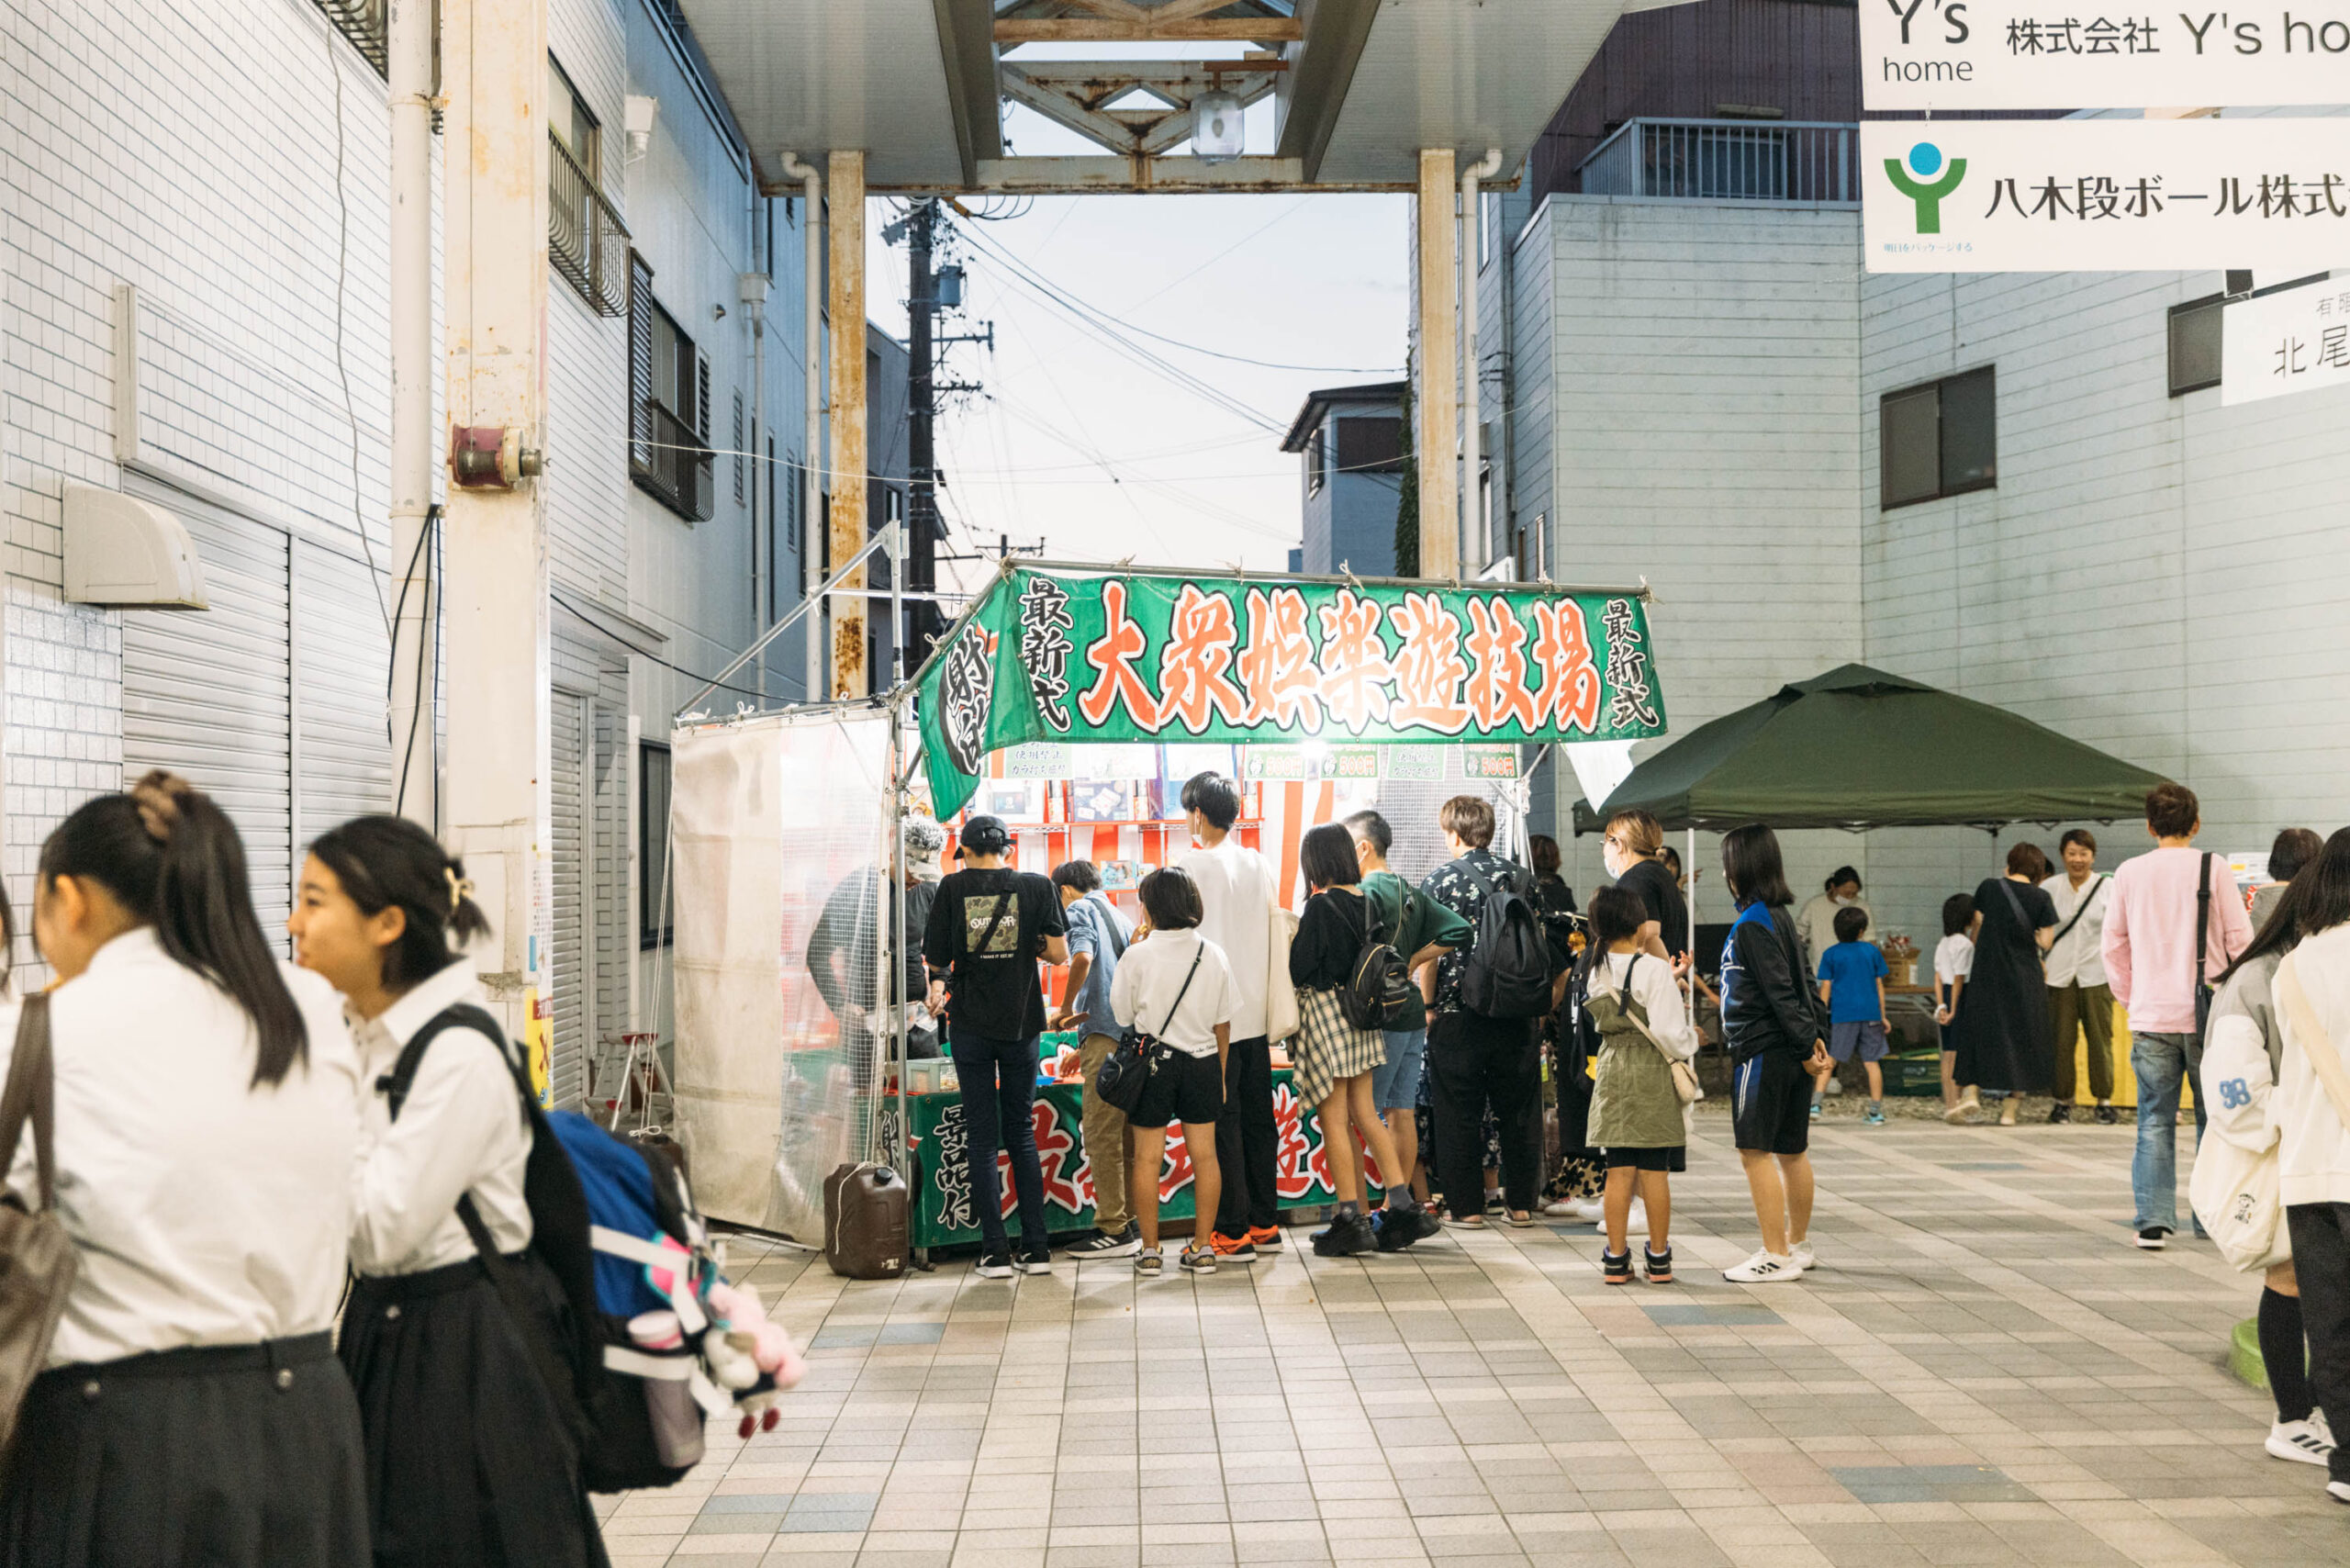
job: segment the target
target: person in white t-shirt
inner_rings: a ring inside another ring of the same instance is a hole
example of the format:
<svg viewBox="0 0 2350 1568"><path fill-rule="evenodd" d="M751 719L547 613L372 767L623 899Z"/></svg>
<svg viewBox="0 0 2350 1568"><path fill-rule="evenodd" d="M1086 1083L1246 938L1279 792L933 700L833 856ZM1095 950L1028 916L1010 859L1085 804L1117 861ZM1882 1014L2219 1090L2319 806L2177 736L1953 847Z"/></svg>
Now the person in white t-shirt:
<svg viewBox="0 0 2350 1568"><path fill-rule="evenodd" d="M1245 1262L1281 1245L1276 1184L1278 1137L1273 1109L1267 1013L1271 922L1278 902L1273 872L1262 856L1228 837L1240 810L1239 787L1229 778L1207 771L1186 781L1181 798L1196 846L1177 863L1197 887L1203 912L1198 930L1225 955L1235 988L1225 1070L1224 1114L1216 1125L1217 1152L1225 1180L1211 1238L1220 1261Z"/></svg>
<svg viewBox="0 0 2350 1568"><path fill-rule="evenodd" d="M2098 1122L2111 1125L2119 1120L2110 1102L2113 1090L2112 1049L2113 1000L2102 958L2102 943L2110 878L2094 870L2098 846L2093 833L2077 827L2064 834L2060 846L2065 875L2050 878L2041 885L2053 902L2059 924L2043 962L2056 1042L2050 1122L2068 1122L2076 1092L2076 1040L2086 1035L2088 1080Z"/></svg>
<svg viewBox="0 0 2350 1568"><path fill-rule="evenodd" d="M1960 892L1947 899L1942 907L1943 935L1934 952L1936 1020L1941 1028L1941 1073L1946 1120L1955 1123L1969 1122L1981 1104L1974 1086L1962 1088L1955 1081L1955 1052L1952 1026L1973 967L1974 946L1972 936L1978 916L1973 895Z"/></svg>
<svg viewBox="0 0 2350 1568"><path fill-rule="evenodd" d="M1195 1207L1194 1240L1179 1260L1185 1272L1215 1272L1216 1252L1203 1222L1216 1212L1223 1191L1216 1137L1225 1098L1225 1061L1231 1048L1231 1017L1237 999L1226 956L1199 932L1203 908L1197 886L1180 867L1149 872L1136 890L1146 915L1112 980L1111 1010L1118 1025L1153 1038L1175 1053L1172 1062L1159 1064L1127 1121L1135 1148L1129 1164L1131 1200L1141 1235L1135 1270L1147 1277L1164 1271L1158 1228L1159 1182L1169 1122L1181 1122L1192 1170Z"/></svg>

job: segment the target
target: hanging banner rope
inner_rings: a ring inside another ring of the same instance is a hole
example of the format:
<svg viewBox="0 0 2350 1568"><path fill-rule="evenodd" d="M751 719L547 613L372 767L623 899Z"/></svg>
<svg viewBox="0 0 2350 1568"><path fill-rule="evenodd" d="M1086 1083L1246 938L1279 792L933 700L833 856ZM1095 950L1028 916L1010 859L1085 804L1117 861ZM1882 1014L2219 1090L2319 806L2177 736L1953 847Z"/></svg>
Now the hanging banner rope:
<svg viewBox="0 0 2350 1568"><path fill-rule="evenodd" d="M1324 741L1541 743L1639 739L1663 733L1666 717L1641 595L1543 588L1007 570L992 584L922 678L915 695L934 811L950 816L970 797L992 751L1033 741Z"/></svg>

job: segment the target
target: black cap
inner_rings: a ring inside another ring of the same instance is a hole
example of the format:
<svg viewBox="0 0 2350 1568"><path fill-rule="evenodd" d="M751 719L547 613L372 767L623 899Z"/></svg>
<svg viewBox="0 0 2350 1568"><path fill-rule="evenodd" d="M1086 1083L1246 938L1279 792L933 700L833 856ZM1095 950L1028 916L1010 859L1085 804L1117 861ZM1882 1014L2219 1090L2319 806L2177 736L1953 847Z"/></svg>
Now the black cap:
<svg viewBox="0 0 2350 1568"><path fill-rule="evenodd" d="M1002 820L993 815L980 814L967 818L960 830L959 838L960 847L966 855L997 856L1007 852L1011 844L1011 834Z"/></svg>

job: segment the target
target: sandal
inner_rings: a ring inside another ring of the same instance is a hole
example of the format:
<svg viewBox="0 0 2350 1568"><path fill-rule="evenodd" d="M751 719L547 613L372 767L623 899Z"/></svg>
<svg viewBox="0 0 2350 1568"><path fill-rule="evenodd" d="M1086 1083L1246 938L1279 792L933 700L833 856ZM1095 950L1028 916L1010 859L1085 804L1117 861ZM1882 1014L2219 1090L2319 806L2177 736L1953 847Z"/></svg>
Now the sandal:
<svg viewBox="0 0 2350 1568"><path fill-rule="evenodd" d="M1453 1215L1447 1223L1452 1227L1482 1230L1489 1227L1483 1214Z"/></svg>
<svg viewBox="0 0 2350 1568"><path fill-rule="evenodd" d="M1531 1228L1535 1223L1528 1211L1517 1210L1506 1210L1505 1215L1507 1225L1514 1228Z"/></svg>

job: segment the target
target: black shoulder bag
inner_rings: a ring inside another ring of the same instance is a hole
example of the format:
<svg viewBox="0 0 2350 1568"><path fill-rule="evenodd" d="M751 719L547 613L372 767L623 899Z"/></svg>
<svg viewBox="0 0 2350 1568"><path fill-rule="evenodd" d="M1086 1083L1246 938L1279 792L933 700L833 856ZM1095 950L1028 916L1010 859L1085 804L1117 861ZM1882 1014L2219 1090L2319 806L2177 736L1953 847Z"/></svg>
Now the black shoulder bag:
<svg viewBox="0 0 2350 1568"><path fill-rule="evenodd" d="M2200 856L2197 922L2191 971L2195 1022L2194 1037L2199 1042L2204 1038L2214 993L2205 976L2205 957L2212 902L2211 875L2214 855L2206 851ZM2202 1103L2200 1084L2196 1087L2198 1104Z"/></svg>
<svg viewBox="0 0 2350 1568"><path fill-rule="evenodd" d="M1158 1065L1158 1041L1154 1036L1128 1029L1100 1065L1092 1087L1096 1096L1130 1116L1138 1109ZM1162 1032L1170 1025L1204 954L1203 940L1180 989L1159 1026Z"/></svg>

